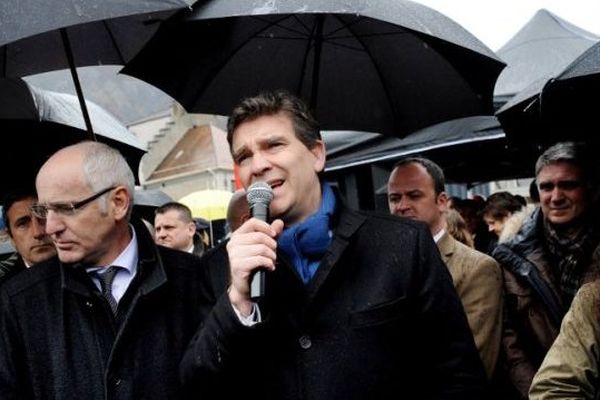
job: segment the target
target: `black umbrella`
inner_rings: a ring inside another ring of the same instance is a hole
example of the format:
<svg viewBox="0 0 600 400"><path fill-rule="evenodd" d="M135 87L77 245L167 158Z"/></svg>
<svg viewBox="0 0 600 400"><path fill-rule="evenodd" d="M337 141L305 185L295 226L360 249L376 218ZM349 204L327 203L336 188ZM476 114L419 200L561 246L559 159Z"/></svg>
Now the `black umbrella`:
<svg viewBox="0 0 600 400"><path fill-rule="evenodd" d="M375 165L388 169L399 159L410 156L424 156L434 161L442 167L449 182L473 184L497 180L531 176L533 172L533 158L518 149L509 147L506 142L504 133L497 119L492 116L477 116L453 120L431 126L413 133L403 139L381 136L368 138L344 149L329 153L325 171L327 177L342 176L350 171Z"/></svg>
<svg viewBox="0 0 600 400"><path fill-rule="evenodd" d="M20 77L53 70L70 68L88 132L93 136L93 131L83 99L83 95L75 67L91 65L125 64L140 48L157 29L160 21L172 15L175 11L189 6L192 0L139 0L117 1L81 0L67 2L60 0L3 0L0 4L0 77Z"/></svg>
<svg viewBox="0 0 600 400"><path fill-rule="evenodd" d="M162 24L157 33L122 71L153 84L178 100L187 111L226 115L241 98L266 90L284 88L302 97L310 103L324 130L350 129L403 136L417 129L449 119L493 112L492 93L497 76L505 65L481 42L449 18L425 6L407 0L310 0L266 1L229 0L199 2L191 14L186 10Z"/></svg>
<svg viewBox="0 0 600 400"><path fill-rule="evenodd" d="M2 191L16 184L33 180L39 168L53 152L65 146L87 139L85 128L80 106L76 96L43 90L29 85L22 80L0 79L0 130L5 141L3 153L0 157L0 169L3 173L0 179ZM104 142L120 150L137 176L140 160L146 151L143 143L109 113L93 103L87 102L91 119L96 129L98 141Z"/></svg>
<svg viewBox="0 0 600 400"><path fill-rule="evenodd" d="M596 100L600 91L600 43L597 43L582 54L555 77L547 80L538 80L518 94L508 102L497 112L497 116L506 132L508 140L517 145L525 145L542 148L561 140L586 141L596 143L600 143L600 136L595 133L598 123L598 108Z"/></svg>
<svg viewBox="0 0 600 400"><path fill-rule="evenodd" d="M154 223L154 213L156 209L166 203L174 201L174 199L160 189L150 189L136 188L134 196L134 200L133 213L151 223Z"/></svg>

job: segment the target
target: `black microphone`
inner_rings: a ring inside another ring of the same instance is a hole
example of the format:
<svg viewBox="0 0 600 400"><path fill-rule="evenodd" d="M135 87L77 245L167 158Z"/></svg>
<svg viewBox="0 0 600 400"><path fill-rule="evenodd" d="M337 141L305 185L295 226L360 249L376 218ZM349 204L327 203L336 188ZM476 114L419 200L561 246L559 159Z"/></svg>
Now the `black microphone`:
<svg viewBox="0 0 600 400"><path fill-rule="evenodd" d="M246 197L250 212L251 217L256 218L262 221L269 222L269 211L270 203L273 198L273 191L269 184L261 181L257 181L248 188ZM251 299L257 299L264 296L265 288L265 271L259 268L253 275L250 287L250 295Z"/></svg>

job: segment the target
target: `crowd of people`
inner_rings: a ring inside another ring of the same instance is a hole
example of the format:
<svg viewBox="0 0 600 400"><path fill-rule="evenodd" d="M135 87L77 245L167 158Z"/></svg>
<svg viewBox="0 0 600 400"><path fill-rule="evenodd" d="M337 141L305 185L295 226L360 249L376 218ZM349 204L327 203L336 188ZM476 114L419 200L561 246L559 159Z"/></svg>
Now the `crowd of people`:
<svg viewBox="0 0 600 400"><path fill-rule="evenodd" d="M234 109L228 121L228 142L244 188L262 180L273 189L269 221L253 218L243 189L233 194L227 215L228 236L211 249L201 237L188 206L173 201L155 209L154 221L144 222L132 215L135 177L120 152L100 142L82 142L60 149L43 164L34 183L10 194L3 201L5 226L17 253L0 263L0 399L324 399L535 399L600 398L600 307L600 230L597 207L600 179L589 147L567 141L550 147L537 159L530 199L502 191L480 199L454 199L446 194L444 172L434 161L419 156L400 159L390 173L387 186L389 213L349 209L338 189L322 178L327 153L317 123L304 102L284 91L273 91L246 98ZM252 280L260 270L265 293L251 295Z"/></svg>

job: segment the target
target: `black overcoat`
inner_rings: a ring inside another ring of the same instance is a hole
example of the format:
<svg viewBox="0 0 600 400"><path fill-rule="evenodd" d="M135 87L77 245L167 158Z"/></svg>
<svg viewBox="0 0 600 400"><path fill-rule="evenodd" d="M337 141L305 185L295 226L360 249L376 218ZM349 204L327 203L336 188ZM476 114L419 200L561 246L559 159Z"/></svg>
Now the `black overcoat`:
<svg viewBox="0 0 600 400"><path fill-rule="evenodd" d="M204 270L212 276L201 281L216 287L207 289L216 304L192 342L182 362L182 374L185 384L194 388L199 399L278 399L335 400L417 399L484 399L485 375L463 309L448 272L425 224L392 216L352 211L342 207L335 217L333 241L312 280L305 287L294 269L278 254L276 271L266 273L266 296L259 304L263 322L248 328L241 324L222 289L224 281L223 250L206 254L208 265Z"/></svg>
<svg viewBox="0 0 600 400"><path fill-rule="evenodd" d="M0 292L0 400L53 399L59 400L150 399L162 400L186 398L179 381L178 366L185 347L198 327L204 303L199 290L200 259L192 255L155 245L143 224L134 223L139 249L138 273L119 305L119 318L113 318L109 308L89 277L82 268L62 264L55 258L27 270L4 283Z"/></svg>

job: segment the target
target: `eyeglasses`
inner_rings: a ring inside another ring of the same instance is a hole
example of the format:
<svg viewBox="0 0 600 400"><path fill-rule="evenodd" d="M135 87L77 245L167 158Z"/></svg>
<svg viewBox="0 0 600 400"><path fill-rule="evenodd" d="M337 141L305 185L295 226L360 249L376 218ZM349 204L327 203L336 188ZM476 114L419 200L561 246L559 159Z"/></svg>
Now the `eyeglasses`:
<svg viewBox="0 0 600 400"><path fill-rule="evenodd" d="M110 191L117 187L113 186L103 190L85 199L78 202L62 202L42 204L40 203L32 205L31 210L34 216L39 219L46 219L50 210L57 214L64 216L72 216L81 208Z"/></svg>

